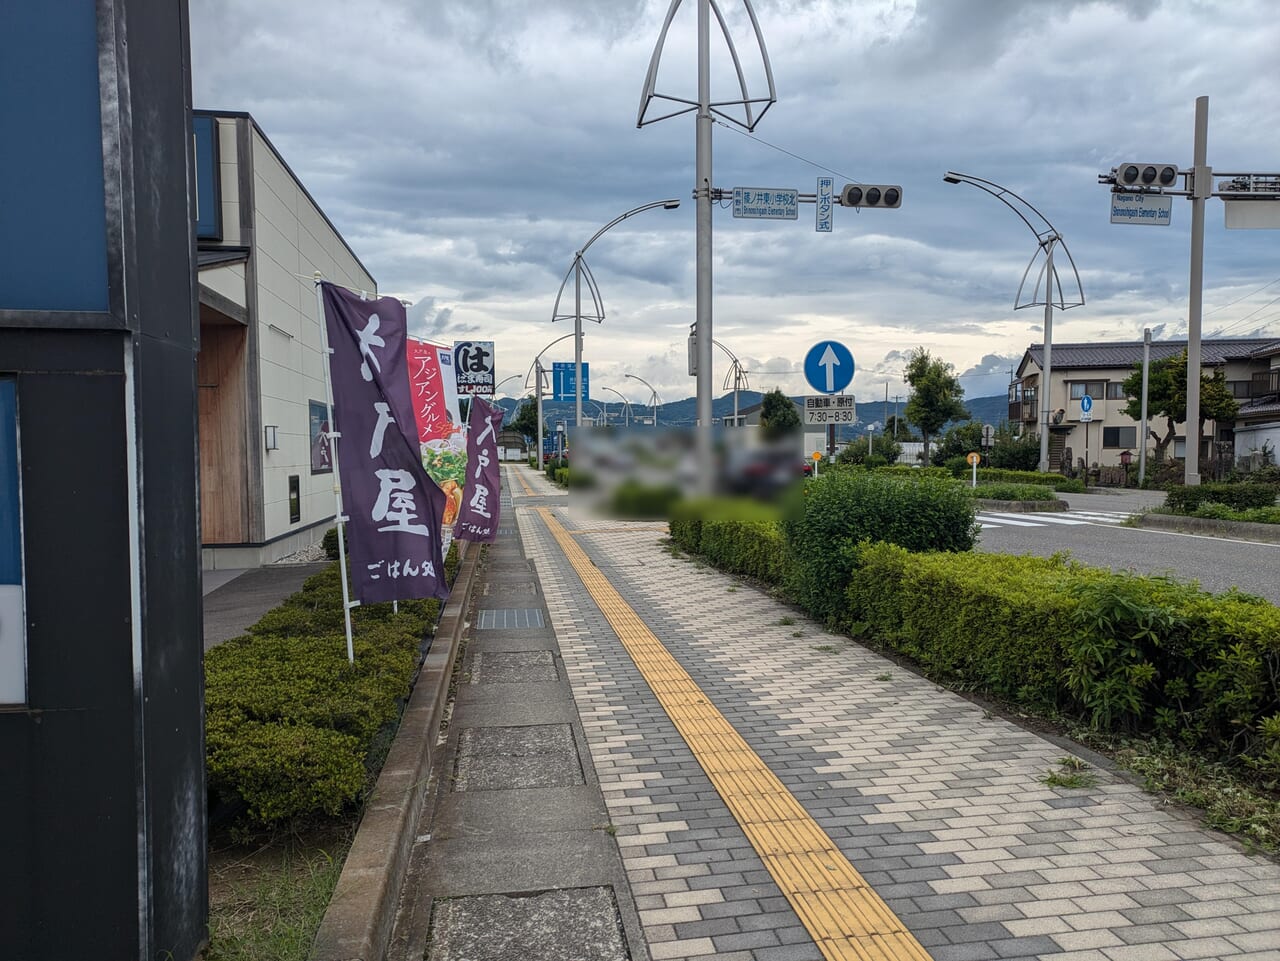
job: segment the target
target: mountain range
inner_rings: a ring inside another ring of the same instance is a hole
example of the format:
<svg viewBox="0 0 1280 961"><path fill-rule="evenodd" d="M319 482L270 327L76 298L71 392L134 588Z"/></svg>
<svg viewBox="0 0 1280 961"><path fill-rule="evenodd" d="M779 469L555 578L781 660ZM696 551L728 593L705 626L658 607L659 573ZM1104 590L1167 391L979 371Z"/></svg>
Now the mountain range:
<svg viewBox="0 0 1280 961"><path fill-rule="evenodd" d="M886 413L894 415L894 406L880 401L863 401L855 404L859 424L840 427L839 440L848 440L865 436L869 425L875 424L877 432L883 427ZM975 398L966 398L964 402L973 419L986 424L997 425L1008 417L1008 400L1006 394ZM696 422L696 398L690 397L681 400L659 405L657 411L658 425L668 427L693 427ZM622 425L626 414L622 402L605 402L584 398L584 417L600 418L602 408L610 424ZM544 418L552 428L560 422L570 425L574 418L575 405L573 401L554 401L544 398L543 405ZM714 418L732 417L734 409L733 392L713 399L712 410ZM758 391L744 390L739 392L738 406L740 413L761 403L763 395ZM631 411L632 424L641 419L647 423L654 413L651 407L633 403ZM496 403L507 412L508 421L524 400L517 398L501 398ZM798 403L801 397L792 397ZM897 413L902 413L900 404Z"/></svg>

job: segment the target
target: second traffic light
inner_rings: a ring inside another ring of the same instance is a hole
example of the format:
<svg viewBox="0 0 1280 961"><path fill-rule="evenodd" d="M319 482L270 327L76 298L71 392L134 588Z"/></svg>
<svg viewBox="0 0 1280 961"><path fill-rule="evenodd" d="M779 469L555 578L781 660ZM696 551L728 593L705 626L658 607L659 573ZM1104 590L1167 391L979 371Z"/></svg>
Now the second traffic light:
<svg viewBox="0 0 1280 961"><path fill-rule="evenodd" d="M840 205L848 207L869 207L892 208L900 207L902 199L902 190L900 186L894 185L846 184L842 190L840 196Z"/></svg>
<svg viewBox="0 0 1280 961"><path fill-rule="evenodd" d="M1116 183L1123 186L1170 187L1175 184L1178 174L1177 164L1131 163L1117 165L1115 172Z"/></svg>

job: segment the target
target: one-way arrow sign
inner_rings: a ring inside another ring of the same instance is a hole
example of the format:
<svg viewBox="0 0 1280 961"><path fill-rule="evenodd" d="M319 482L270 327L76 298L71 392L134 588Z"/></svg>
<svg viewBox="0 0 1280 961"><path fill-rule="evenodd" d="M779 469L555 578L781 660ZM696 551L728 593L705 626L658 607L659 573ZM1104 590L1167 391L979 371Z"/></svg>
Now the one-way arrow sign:
<svg viewBox="0 0 1280 961"><path fill-rule="evenodd" d="M849 349L836 341L823 341L813 346L806 355L804 366L805 378L815 391L831 394L844 390L852 381L855 369L854 359Z"/></svg>

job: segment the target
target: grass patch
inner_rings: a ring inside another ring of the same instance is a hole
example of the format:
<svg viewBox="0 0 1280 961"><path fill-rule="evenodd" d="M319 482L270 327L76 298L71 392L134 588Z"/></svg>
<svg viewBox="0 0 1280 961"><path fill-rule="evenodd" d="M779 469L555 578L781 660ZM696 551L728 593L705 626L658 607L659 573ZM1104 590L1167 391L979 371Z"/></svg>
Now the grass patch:
<svg viewBox="0 0 1280 961"><path fill-rule="evenodd" d="M1095 774L1089 771L1051 771L1040 781L1046 785L1052 787L1060 787L1070 789L1084 789L1096 786L1098 782Z"/></svg>
<svg viewBox="0 0 1280 961"><path fill-rule="evenodd" d="M890 672L885 672L875 676L875 681L886 682L893 680L893 676Z"/></svg>
<svg viewBox="0 0 1280 961"><path fill-rule="evenodd" d="M788 616L784 616L775 622L774 626L793 626L796 622L795 618Z"/></svg>
<svg viewBox="0 0 1280 961"><path fill-rule="evenodd" d="M307 961L317 931L339 877L358 822L354 819L344 824L331 824L294 834L260 847L227 846L210 852L210 942L203 961Z"/></svg>
<svg viewBox="0 0 1280 961"><path fill-rule="evenodd" d="M832 645L821 645L813 647L813 650L824 653L836 653L838 649ZM798 635L801 632L797 632Z"/></svg>

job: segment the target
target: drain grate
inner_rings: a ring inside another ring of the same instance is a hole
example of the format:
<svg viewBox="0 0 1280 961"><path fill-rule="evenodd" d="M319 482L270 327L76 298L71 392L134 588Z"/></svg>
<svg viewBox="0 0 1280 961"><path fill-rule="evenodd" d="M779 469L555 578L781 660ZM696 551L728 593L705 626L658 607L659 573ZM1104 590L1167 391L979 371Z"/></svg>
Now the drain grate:
<svg viewBox="0 0 1280 961"><path fill-rule="evenodd" d="M531 609L483 609L478 612L479 616L478 629L501 629L544 628L544 623L541 608Z"/></svg>

